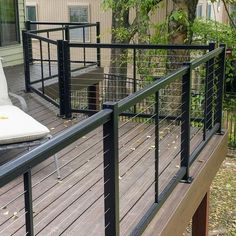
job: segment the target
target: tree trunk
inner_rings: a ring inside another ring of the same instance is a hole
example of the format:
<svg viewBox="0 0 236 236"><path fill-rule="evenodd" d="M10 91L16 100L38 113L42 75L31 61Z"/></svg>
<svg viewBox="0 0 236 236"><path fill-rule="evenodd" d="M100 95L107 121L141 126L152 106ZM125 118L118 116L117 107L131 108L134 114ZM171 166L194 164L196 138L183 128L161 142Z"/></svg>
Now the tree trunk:
<svg viewBox="0 0 236 236"><path fill-rule="evenodd" d="M128 51L129 50L120 48L118 49L112 48L111 50L109 74L108 87L108 100L117 101L125 97L127 93L126 84L127 71L128 61L127 63L128 57ZM130 28L129 27L129 9L124 10L120 4L117 4L117 7L113 9L112 16L112 36L111 43L129 43L130 39L126 37L121 37L117 36L116 30L121 28L126 29Z"/></svg>
<svg viewBox="0 0 236 236"><path fill-rule="evenodd" d="M188 1L190 0L172 0L174 4L173 5L173 9L168 19L168 41L169 45L178 45L191 44L192 40L192 35L191 27L194 21L196 16L195 14L198 0ZM181 106L181 101L182 87L181 80L176 80L176 81L167 86L166 89L165 94L168 95L164 100L165 107L163 106L162 110L165 115L170 114L176 116L180 115L181 109L180 104ZM172 49L167 51L167 74L183 66L183 63L190 61L190 50L174 50Z"/></svg>

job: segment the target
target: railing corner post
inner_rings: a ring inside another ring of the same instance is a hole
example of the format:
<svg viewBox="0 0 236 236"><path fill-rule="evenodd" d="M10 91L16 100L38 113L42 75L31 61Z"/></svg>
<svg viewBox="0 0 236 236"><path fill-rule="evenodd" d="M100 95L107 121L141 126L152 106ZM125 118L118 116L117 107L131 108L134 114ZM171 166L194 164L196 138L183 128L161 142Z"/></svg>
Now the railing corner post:
<svg viewBox="0 0 236 236"><path fill-rule="evenodd" d="M68 25L65 25L65 40L70 41L70 29Z"/></svg>
<svg viewBox="0 0 236 236"><path fill-rule="evenodd" d="M28 20L26 20L25 23L25 28L28 32L31 28L31 22Z"/></svg>
<svg viewBox="0 0 236 236"><path fill-rule="evenodd" d="M116 103L111 102L103 104L103 109L110 109L114 112L112 112L110 121L104 124L103 128L104 146L104 198L105 210L104 208L105 214L105 235L108 236L112 235L113 236L119 236L119 156L118 152L119 148L118 141L118 121L119 117L118 110L118 104Z"/></svg>
<svg viewBox="0 0 236 236"><path fill-rule="evenodd" d="M217 86L217 90L216 107L215 122L219 124L219 128L217 132L218 134L222 133L222 121L223 103L224 92L225 80L225 72L226 48L226 44L220 44L220 48L221 46L223 49L220 55L220 74L217 81L216 88Z"/></svg>
<svg viewBox="0 0 236 236"><path fill-rule="evenodd" d="M96 43L99 44L100 44L100 22L96 22ZM99 46L98 44L97 51L97 66L100 67L101 65L101 51L99 47Z"/></svg>
<svg viewBox="0 0 236 236"><path fill-rule="evenodd" d="M33 63L33 58L32 43L32 38L28 38L28 44L29 58L30 63ZM26 22L25 20L25 27L26 31L30 31L31 29L31 21L27 20Z"/></svg>
<svg viewBox="0 0 236 236"><path fill-rule="evenodd" d="M209 45L209 51L211 51L215 49L216 47L216 43L214 42L210 42Z"/></svg>
<svg viewBox="0 0 236 236"><path fill-rule="evenodd" d="M65 118L71 118L72 114L71 107L71 85L70 81L71 81L70 75L71 77L70 68L70 52L69 48L68 41L60 40L57 41L58 71L58 76L59 90L60 116L64 117Z"/></svg>
<svg viewBox="0 0 236 236"><path fill-rule="evenodd" d="M184 178L183 176L183 181L187 182L191 182L191 179L189 171L190 165L190 133L191 129L190 124L191 126L190 118L191 114L191 84L192 66L191 62L188 62L183 65L188 67L188 71L187 72L182 78L182 102L181 129L181 167L186 168L186 172Z"/></svg>
<svg viewBox="0 0 236 236"><path fill-rule="evenodd" d="M215 62L214 58L213 58L206 62L206 73L205 84L206 88L205 93L205 108L204 127L204 139L206 139L207 133L207 131L211 129L213 126L213 102L214 84L214 70L215 70L214 66ZM212 43L209 43L209 51L213 51L215 49L216 45L213 41Z"/></svg>
<svg viewBox="0 0 236 236"><path fill-rule="evenodd" d="M29 46L28 41L29 43L29 38L26 30L23 30L22 32L23 48L24 62L24 66L25 82L25 90L26 92L30 92L31 91L30 84L30 57Z"/></svg>

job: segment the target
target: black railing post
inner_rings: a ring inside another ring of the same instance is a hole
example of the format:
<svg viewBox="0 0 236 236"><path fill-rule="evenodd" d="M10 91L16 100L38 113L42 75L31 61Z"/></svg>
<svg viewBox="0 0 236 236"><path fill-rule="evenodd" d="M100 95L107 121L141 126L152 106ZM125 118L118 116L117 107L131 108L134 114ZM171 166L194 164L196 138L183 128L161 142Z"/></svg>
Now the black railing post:
<svg viewBox="0 0 236 236"><path fill-rule="evenodd" d="M31 170L28 170L24 175L24 192L25 210L25 219L26 231L27 235L32 236L34 235L33 216L33 212L32 197L32 189L31 174Z"/></svg>
<svg viewBox="0 0 236 236"><path fill-rule="evenodd" d="M206 65L207 66L206 71L206 78L205 85L207 89L206 91L205 100L205 115L204 113L205 119L204 123L205 129L204 127L205 133L206 131L211 129L213 125L213 102L214 84L214 65L215 61L213 57L212 59L207 62ZM209 51L211 51L215 49L215 43L210 43L209 46ZM206 136L206 132L205 134L204 136Z"/></svg>
<svg viewBox="0 0 236 236"><path fill-rule="evenodd" d="M71 81L70 75L71 77L70 68L70 52L69 48L68 41L58 40L57 43L58 63L58 76L59 82L58 80L59 86L59 91L60 111L60 116L64 117L65 118L70 118L72 114L71 113L71 97L70 90L71 85L70 81Z"/></svg>
<svg viewBox="0 0 236 236"><path fill-rule="evenodd" d="M190 157L190 133L191 129L190 124L191 101L191 78L192 72L191 63L184 63L185 66L188 66L188 71L182 78L182 105L181 126L181 167L185 167L186 169L186 173L183 179L184 181L191 182L191 179L189 175Z"/></svg>
<svg viewBox="0 0 236 236"><path fill-rule="evenodd" d="M99 109L99 83L95 84L88 86L88 109L91 111L98 111Z"/></svg>
<svg viewBox="0 0 236 236"><path fill-rule="evenodd" d="M155 202L158 203L159 201L159 90L155 95Z"/></svg>
<svg viewBox="0 0 236 236"><path fill-rule="evenodd" d="M119 117L118 112L118 107L117 103L110 102L103 104L103 109L111 109L113 112L110 121L104 124L103 128L104 146L104 187L105 219L105 236L119 236L119 156L118 151L119 147L118 142L118 121Z"/></svg>
<svg viewBox="0 0 236 236"><path fill-rule="evenodd" d="M23 30L22 33L23 46L24 62L24 66L25 82L25 90L26 92L30 92L31 91L30 84L31 83L30 76L30 63L29 46L28 44L29 40L28 39L29 37L27 33L27 31Z"/></svg>
<svg viewBox="0 0 236 236"><path fill-rule="evenodd" d="M70 41L70 30L68 25L65 25L65 39L66 41Z"/></svg>
<svg viewBox="0 0 236 236"><path fill-rule="evenodd" d="M30 63L34 62L33 61L33 57L32 46L32 39L31 37L29 38L28 36L28 44L29 58ZM31 29L31 23L30 21L26 21L25 23L25 27L26 31L30 31Z"/></svg>
<svg viewBox="0 0 236 236"><path fill-rule="evenodd" d="M220 57L220 66L220 73L218 77L218 79L216 83L217 90L216 101L216 110L215 119L215 123L219 123L220 127L219 125L218 133L221 133L222 131L222 121L223 103L224 92L225 74L225 63L226 49L226 45L224 44L222 44L219 46L223 48L222 54L221 52Z"/></svg>
<svg viewBox="0 0 236 236"><path fill-rule="evenodd" d="M100 22L96 22L96 43L99 44L100 44ZM101 51L99 47L99 46L98 44L97 51L97 66L100 67L101 65Z"/></svg>

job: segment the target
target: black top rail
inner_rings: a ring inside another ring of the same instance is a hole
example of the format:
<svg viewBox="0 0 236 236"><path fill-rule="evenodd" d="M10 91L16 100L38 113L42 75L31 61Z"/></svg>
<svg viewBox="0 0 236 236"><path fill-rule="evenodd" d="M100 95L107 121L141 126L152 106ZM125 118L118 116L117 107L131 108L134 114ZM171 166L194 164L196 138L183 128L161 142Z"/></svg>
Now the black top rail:
<svg viewBox="0 0 236 236"><path fill-rule="evenodd" d="M32 32L28 33L30 32L27 32L27 35L32 38L36 39L49 43L56 45L57 45L57 41L55 40L54 40L40 36L36 34L35 34Z"/></svg>
<svg viewBox="0 0 236 236"><path fill-rule="evenodd" d="M81 122L69 128L65 131L59 134L51 139L47 142L39 146L26 154L15 160L9 162L5 164L0 167L0 188L16 178L43 161L56 153L72 143L95 129L100 126L109 121L112 110L108 109L104 109L96 114Z"/></svg>
<svg viewBox="0 0 236 236"><path fill-rule="evenodd" d="M91 26L95 26L98 24L94 23L90 23L82 22L84 23L78 22L56 22L40 21L41 22L37 21L28 21L31 23L29 24L45 25L82 25Z"/></svg>
<svg viewBox="0 0 236 236"><path fill-rule="evenodd" d="M66 25L65 27L51 28L44 29L40 30L30 30L27 32L34 33L39 33L54 32L58 31L65 30L69 27L69 29L85 28L93 27L97 25L91 24L92 25L84 24L78 24L80 25L75 25L69 26L71 25Z"/></svg>
<svg viewBox="0 0 236 236"><path fill-rule="evenodd" d="M142 44L109 44L101 43L97 44L87 43L69 43L69 46L72 47L76 47L95 48L109 48L107 49L115 48L122 49L120 48L129 49L166 49L166 50L170 49L183 50L183 49L190 50L208 50L210 49L209 45L166 45Z"/></svg>
<svg viewBox="0 0 236 236"><path fill-rule="evenodd" d="M217 48L212 51L211 51L203 56L194 60L191 62L192 68L195 68L204 63L217 56L221 53L222 53L224 49L223 47L218 47L220 48Z"/></svg>

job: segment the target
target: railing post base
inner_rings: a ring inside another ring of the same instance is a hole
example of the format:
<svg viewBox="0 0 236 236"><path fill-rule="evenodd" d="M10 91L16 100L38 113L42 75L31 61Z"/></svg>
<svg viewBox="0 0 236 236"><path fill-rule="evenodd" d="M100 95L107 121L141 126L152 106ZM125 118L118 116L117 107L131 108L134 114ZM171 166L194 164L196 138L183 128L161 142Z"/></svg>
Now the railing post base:
<svg viewBox="0 0 236 236"><path fill-rule="evenodd" d="M194 178L189 176L190 177L188 177L185 179L180 180L180 184L181 183L191 184L193 182Z"/></svg>
<svg viewBox="0 0 236 236"><path fill-rule="evenodd" d="M221 130L222 131L217 131L216 134L219 135L224 135L225 133L225 132Z"/></svg>

